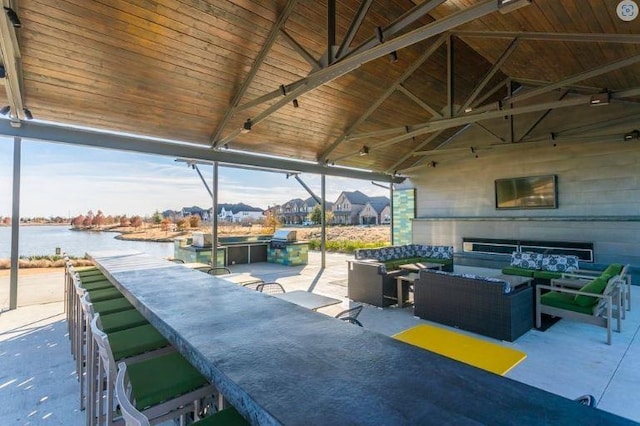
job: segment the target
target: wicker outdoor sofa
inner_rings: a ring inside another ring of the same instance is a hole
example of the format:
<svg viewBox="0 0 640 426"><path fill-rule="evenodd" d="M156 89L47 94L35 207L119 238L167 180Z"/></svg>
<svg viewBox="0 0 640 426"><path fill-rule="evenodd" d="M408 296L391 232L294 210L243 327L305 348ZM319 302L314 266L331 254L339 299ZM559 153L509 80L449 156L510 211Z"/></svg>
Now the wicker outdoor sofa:
<svg viewBox="0 0 640 426"><path fill-rule="evenodd" d="M399 246L391 246L372 249L361 249L355 251L355 260L349 261L348 272L348 297L352 300L380 307L384 307L397 303L397 276L409 274L409 271L399 269L399 265L411 263L428 262L441 264L443 270L453 271L453 246L436 246L417 244L408 244ZM408 294L404 294L402 300L406 300Z"/></svg>
<svg viewBox="0 0 640 426"><path fill-rule="evenodd" d="M501 340L513 341L533 327L533 288L529 286L521 286L514 290L505 280L471 275L465 275L429 270L422 270L414 287L414 314L423 319L451 326Z"/></svg>

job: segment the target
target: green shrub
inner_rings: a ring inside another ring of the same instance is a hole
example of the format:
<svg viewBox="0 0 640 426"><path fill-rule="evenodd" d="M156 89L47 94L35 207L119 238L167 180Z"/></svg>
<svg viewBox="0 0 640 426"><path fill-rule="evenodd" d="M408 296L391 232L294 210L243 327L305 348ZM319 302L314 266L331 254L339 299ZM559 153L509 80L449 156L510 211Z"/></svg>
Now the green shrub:
<svg viewBox="0 0 640 426"><path fill-rule="evenodd" d="M376 248L389 245L389 243L385 241L372 242L368 243L358 240L328 240L326 243L326 250L330 252L353 253L356 249L369 248ZM320 250L320 239L311 239L309 242L309 248L312 250Z"/></svg>

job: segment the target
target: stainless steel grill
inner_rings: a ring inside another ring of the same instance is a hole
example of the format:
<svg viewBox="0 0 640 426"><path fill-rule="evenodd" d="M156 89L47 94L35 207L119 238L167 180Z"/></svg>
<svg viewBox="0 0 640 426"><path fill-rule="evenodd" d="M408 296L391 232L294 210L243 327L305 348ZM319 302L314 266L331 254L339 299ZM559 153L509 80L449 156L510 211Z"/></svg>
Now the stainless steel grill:
<svg viewBox="0 0 640 426"><path fill-rule="evenodd" d="M284 248L288 243L297 242L297 231L295 230L281 228L274 233L272 238L270 242L270 248Z"/></svg>

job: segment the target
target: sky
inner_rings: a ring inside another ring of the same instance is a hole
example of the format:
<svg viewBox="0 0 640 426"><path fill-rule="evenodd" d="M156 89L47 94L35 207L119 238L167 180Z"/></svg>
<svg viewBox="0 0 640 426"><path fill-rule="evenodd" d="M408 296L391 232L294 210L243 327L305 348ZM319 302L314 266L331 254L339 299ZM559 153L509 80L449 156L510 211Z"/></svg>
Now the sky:
<svg viewBox="0 0 640 426"><path fill-rule="evenodd" d="M21 152L21 180L20 217L72 217L92 211L102 210L105 215L150 216L156 211L175 210L196 205L205 208L211 207L211 199L196 171L170 157L140 154L113 150L75 146L64 144L23 140ZM275 204L282 204L293 198L307 199L310 194L292 177L287 179L284 174L219 167L219 203L243 203L264 209ZM11 216L12 207L13 139L0 137L0 216ZM333 203L342 191L360 191L370 196L389 195L389 191L374 185L369 181L335 177L326 177L326 200ZM301 174L302 180L320 197L321 180L319 175ZM198 165L210 188L212 184L212 166Z"/></svg>

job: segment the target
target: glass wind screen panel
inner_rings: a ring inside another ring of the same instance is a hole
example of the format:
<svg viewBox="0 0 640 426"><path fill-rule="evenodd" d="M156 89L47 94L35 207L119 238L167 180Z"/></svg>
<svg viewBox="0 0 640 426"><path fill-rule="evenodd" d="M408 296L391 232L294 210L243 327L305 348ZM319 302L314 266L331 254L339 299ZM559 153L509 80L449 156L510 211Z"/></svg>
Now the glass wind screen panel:
<svg viewBox="0 0 640 426"><path fill-rule="evenodd" d="M556 177L552 176L541 176L505 179L500 179L495 181L496 196L496 208L501 209L518 209L541 208L557 208Z"/></svg>

